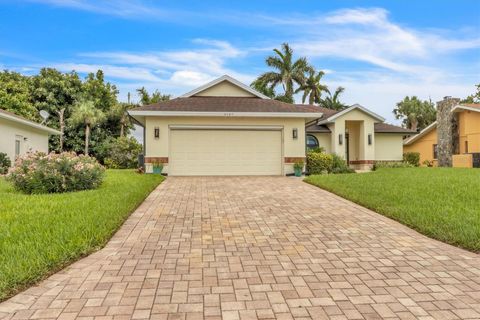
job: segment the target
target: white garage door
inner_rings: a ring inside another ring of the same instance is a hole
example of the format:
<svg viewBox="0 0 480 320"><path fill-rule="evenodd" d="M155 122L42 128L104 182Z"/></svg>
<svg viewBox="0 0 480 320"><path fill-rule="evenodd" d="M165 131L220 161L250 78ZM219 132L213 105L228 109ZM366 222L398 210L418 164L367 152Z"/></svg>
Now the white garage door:
<svg viewBox="0 0 480 320"><path fill-rule="evenodd" d="M170 137L169 175L282 175L282 150L281 131L237 130L172 130Z"/></svg>

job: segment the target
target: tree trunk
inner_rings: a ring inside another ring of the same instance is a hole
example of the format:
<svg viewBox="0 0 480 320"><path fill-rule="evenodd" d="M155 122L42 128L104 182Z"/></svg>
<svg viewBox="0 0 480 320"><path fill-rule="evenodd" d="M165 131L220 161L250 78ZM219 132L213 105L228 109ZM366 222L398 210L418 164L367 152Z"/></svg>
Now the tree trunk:
<svg viewBox="0 0 480 320"><path fill-rule="evenodd" d="M312 105L314 104L314 94L311 92L309 96L309 104Z"/></svg>
<svg viewBox="0 0 480 320"><path fill-rule="evenodd" d="M120 137L123 137L124 135L124 131L125 121L126 123L125 118L125 114L123 114L120 121Z"/></svg>
<svg viewBox="0 0 480 320"><path fill-rule="evenodd" d="M418 122L416 118L414 118L410 120L410 124L411 128L409 128L413 131L417 131L418 123Z"/></svg>
<svg viewBox="0 0 480 320"><path fill-rule="evenodd" d="M64 129L65 125L64 120L64 114L65 108L63 108L57 112L59 117L60 129L61 134L60 135L59 140L60 138L59 145L59 151L61 152L63 151L64 133Z"/></svg>
<svg viewBox="0 0 480 320"><path fill-rule="evenodd" d="M120 130L120 137L123 137L124 135L124 125L125 124L121 123Z"/></svg>
<svg viewBox="0 0 480 320"><path fill-rule="evenodd" d="M88 124L86 124L85 129L85 147L84 154L87 155L88 155L89 149L89 143L90 129L90 125Z"/></svg>

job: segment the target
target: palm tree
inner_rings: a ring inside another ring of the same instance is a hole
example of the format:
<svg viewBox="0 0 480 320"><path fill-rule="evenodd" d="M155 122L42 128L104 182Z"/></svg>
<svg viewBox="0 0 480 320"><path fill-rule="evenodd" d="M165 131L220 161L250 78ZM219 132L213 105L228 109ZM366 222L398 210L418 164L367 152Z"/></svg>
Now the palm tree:
<svg viewBox="0 0 480 320"><path fill-rule="evenodd" d="M128 103L120 103L122 102L115 104L111 111L112 116L116 119L119 119L118 122L120 125L120 137L123 137L125 134L125 128L127 128L131 123L127 111L135 107L135 105Z"/></svg>
<svg viewBox="0 0 480 320"><path fill-rule="evenodd" d="M331 93L327 88L326 92L330 95L324 99L322 99L321 104L323 107L335 110L340 110L344 109L348 106L339 101L339 95L346 89L342 87L338 87L335 91L333 95Z"/></svg>
<svg viewBox="0 0 480 320"><path fill-rule="evenodd" d="M283 43L281 50L277 49L273 49L275 55L267 57L265 61L268 66L276 70L264 73L257 78L257 81L269 85L272 89L281 84L285 92L284 96L288 99L293 100L294 88L294 84L301 85L305 82L305 73L311 69L305 57L303 57L293 62L293 51L287 43Z"/></svg>
<svg viewBox="0 0 480 320"><path fill-rule="evenodd" d="M305 81L295 92L296 93L302 91L304 92L302 98L302 103L305 103L307 97L309 97L309 104L312 105L321 101L321 96L322 92L328 92L328 87L325 85L321 85L320 81L324 74L323 70L317 73L313 68L308 71L308 76Z"/></svg>
<svg viewBox="0 0 480 320"><path fill-rule="evenodd" d="M70 121L75 125L85 125L85 147L84 154L88 156L89 146L90 132L92 127L101 122L105 119L105 115L101 110L97 109L92 101L84 100L76 104L71 116Z"/></svg>

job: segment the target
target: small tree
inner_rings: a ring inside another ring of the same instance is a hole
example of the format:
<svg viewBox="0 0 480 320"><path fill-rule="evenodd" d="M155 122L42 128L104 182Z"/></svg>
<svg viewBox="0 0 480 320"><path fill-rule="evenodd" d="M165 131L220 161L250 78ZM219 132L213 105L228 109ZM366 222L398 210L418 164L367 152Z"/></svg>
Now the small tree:
<svg viewBox="0 0 480 320"><path fill-rule="evenodd" d="M84 100L76 104L71 116L70 121L75 125L84 125L85 129L85 145L84 154L88 156L89 148L89 144L91 128L97 124L101 123L105 118L105 114L101 110L97 109L92 101Z"/></svg>
<svg viewBox="0 0 480 320"><path fill-rule="evenodd" d="M140 103L141 105L145 105L157 103L163 101L167 101L171 99L171 95L169 94L162 94L160 91L156 90L151 94L149 94L145 87L143 87L136 90L140 98Z"/></svg>
<svg viewBox="0 0 480 320"><path fill-rule="evenodd" d="M415 96L410 97L406 96L403 100L396 104L396 108L392 111L397 119L402 119L402 125L408 128L413 131L422 130L436 120L436 111L434 105L431 101L421 101Z"/></svg>
<svg viewBox="0 0 480 320"><path fill-rule="evenodd" d="M321 106L327 108L335 110L341 110L346 108L348 106L343 103L339 101L339 98L340 94L344 92L345 88L341 87L338 87L335 91L333 95L331 93L328 89L327 91L328 95L329 96L324 99L321 100Z"/></svg>

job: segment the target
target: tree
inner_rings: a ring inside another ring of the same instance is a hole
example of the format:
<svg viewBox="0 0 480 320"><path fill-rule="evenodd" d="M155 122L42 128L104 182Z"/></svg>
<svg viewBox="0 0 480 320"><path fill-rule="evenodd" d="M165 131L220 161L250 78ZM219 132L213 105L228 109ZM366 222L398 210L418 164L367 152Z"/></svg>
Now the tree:
<svg viewBox="0 0 480 320"><path fill-rule="evenodd" d="M70 121L75 125L83 125L85 128L85 137L84 154L88 156L89 150L89 144L91 127L102 122L105 118L104 114L101 110L97 109L92 101L88 100L84 100L79 102L75 107L71 116Z"/></svg>
<svg viewBox="0 0 480 320"><path fill-rule="evenodd" d="M270 98L275 98L276 94L274 88L269 86L268 84L258 79L255 79L250 85L250 87L261 93Z"/></svg>
<svg viewBox="0 0 480 320"><path fill-rule="evenodd" d="M124 137L126 132L127 128L130 128L132 124L128 115L127 111L135 107L135 105L127 103L118 103L112 108L111 112L113 116L118 118L119 119L118 123L120 127L120 137Z"/></svg>
<svg viewBox="0 0 480 320"><path fill-rule="evenodd" d="M0 72L0 108L26 118L33 121L39 121L40 119L38 112L31 100L30 90L31 84L31 79L16 72L10 72L7 70Z"/></svg>
<svg viewBox="0 0 480 320"><path fill-rule="evenodd" d="M73 105L78 101L83 89L81 80L76 72L62 73L55 69L51 68L42 68L38 75L32 76L31 87L31 100L37 111L44 110L50 113L51 117L47 119L46 125L55 128L59 128L62 134L58 136L50 136L50 150L63 151L65 143L65 141L68 145L67 149L71 150L70 142L73 136L77 135L79 129L66 126L65 119L69 118L71 114Z"/></svg>
<svg viewBox="0 0 480 320"><path fill-rule="evenodd" d="M321 85L320 81L324 74L323 70L317 73L313 68L308 71L308 76L305 80L305 82L294 92L297 93L303 90L302 103L305 103L307 96L310 105L313 105L315 103L320 103L321 99L322 92L328 92L328 87L325 85Z"/></svg>
<svg viewBox="0 0 480 320"><path fill-rule="evenodd" d="M339 101L339 98L340 94L344 92L345 88L342 87L338 87L335 91L333 95L332 95L330 90L327 89L328 96L324 99L322 99L320 103L323 107L335 110L341 110L346 108L348 106L343 103Z"/></svg>
<svg viewBox="0 0 480 320"><path fill-rule="evenodd" d="M480 84L476 84L477 92L471 95L470 95L465 99L460 102L463 103L480 103Z"/></svg>
<svg viewBox="0 0 480 320"><path fill-rule="evenodd" d="M167 101L171 99L171 95L169 94L162 94L160 91L156 90L150 95L147 90L143 87L136 90L140 97L140 103L141 105L145 105L157 103L163 101Z"/></svg>
<svg viewBox="0 0 480 320"><path fill-rule="evenodd" d="M404 99L396 104L396 108L392 111L397 119L402 119L402 125L410 130L415 131L422 130L436 120L436 110L431 100L427 101L421 101L415 96L409 97L407 95Z"/></svg>
<svg viewBox="0 0 480 320"><path fill-rule="evenodd" d="M305 73L309 71L311 68L306 59L303 57L293 61L293 51L287 43L283 43L281 49L273 49L275 55L267 57L265 61L268 66L273 68L276 71L271 71L264 73L255 80L267 85L274 89L277 85L281 85L283 87L285 99L286 98L293 101L294 87L295 84L299 85L303 85L305 80Z"/></svg>

